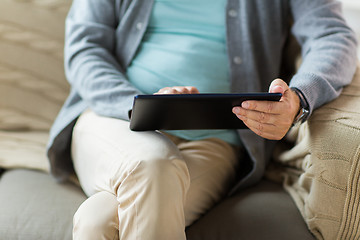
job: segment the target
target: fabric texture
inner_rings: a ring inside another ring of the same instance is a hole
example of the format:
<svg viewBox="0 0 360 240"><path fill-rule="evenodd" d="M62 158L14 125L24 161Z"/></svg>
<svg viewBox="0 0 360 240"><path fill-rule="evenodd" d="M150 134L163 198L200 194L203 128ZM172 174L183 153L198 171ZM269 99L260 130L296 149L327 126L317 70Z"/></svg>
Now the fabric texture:
<svg viewBox="0 0 360 240"><path fill-rule="evenodd" d="M279 240L315 240L313 236L307 229L307 227L293 201L280 185L269 181L262 180L257 184L251 187L238 192L234 195L225 199L202 217L200 221L196 222L186 230L188 240Z"/></svg>
<svg viewBox="0 0 360 240"><path fill-rule="evenodd" d="M306 222L311 232L319 239L333 240L350 239L360 239L360 110L359 106L360 100L360 64L358 64L357 72L351 84L344 89L340 97L317 110L310 119L292 132L289 137L296 141L295 146L289 150L282 153L277 157L277 164L270 168L266 175L272 179L277 179L281 176L285 189L290 193Z"/></svg>
<svg viewBox="0 0 360 240"><path fill-rule="evenodd" d="M8 240L72 240L72 219L75 212L86 197L79 187L68 184L57 184L50 175L37 171L18 169L5 171L0 180L0 233L1 239ZM257 185L221 202L212 210L186 230L188 240L221 240L258 239L277 240L281 239L302 240L313 240L313 239L296 207L289 195L285 193L280 185L263 181ZM100 217L101 211L97 211L96 215Z"/></svg>
<svg viewBox="0 0 360 240"><path fill-rule="evenodd" d="M1 0L0 5L0 126L0 167L8 168L23 167L49 171L49 166L46 156L46 144L48 140L48 132L69 91L69 86L66 82L63 65L64 25L66 15L72 1L68 0L36 1L28 0L29 1Z"/></svg>
<svg viewBox="0 0 360 240"><path fill-rule="evenodd" d="M99 239L117 229L121 239L185 239L184 227L190 225L224 196L234 180L236 171L238 154L237 148L219 139L212 138L196 141L188 141L169 135L156 132L134 132L129 129L129 122L122 120L100 116L91 111L86 111L81 115L74 128L72 147L74 166L82 187L89 198L79 209L75 217L74 236L89 239ZM97 211L96 207L107 208L101 218L92 218L91 214ZM100 207L103 202L108 202L105 207ZM88 230L95 226L96 231ZM103 192L112 193L112 197Z"/></svg>
<svg viewBox="0 0 360 240"><path fill-rule="evenodd" d="M46 157L46 146L48 139L48 132L39 131L21 132L0 131L0 166L7 169L14 168L24 168L40 170L45 172L49 172L49 163Z"/></svg>
<svg viewBox="0 0 360 240"><path fill-rule="evenodd" d="M59 184L54 181L49 174L37 171L18 169L4 171L0 179L0 239L5 240L71 240L72 218L76 210L79 206L86 198L80 188L69 183Z"/></svg>
<svg viewBox="0 0 360 240"><path fill-rule="evenodd" d="M25 1L5 0L0 2L0 90L0 130L13 130L17 131L30 130L49 130L60 108L68 93L69 87L66 81L63 68L64 20L71 2L70 0L40 1Z"/></svg>

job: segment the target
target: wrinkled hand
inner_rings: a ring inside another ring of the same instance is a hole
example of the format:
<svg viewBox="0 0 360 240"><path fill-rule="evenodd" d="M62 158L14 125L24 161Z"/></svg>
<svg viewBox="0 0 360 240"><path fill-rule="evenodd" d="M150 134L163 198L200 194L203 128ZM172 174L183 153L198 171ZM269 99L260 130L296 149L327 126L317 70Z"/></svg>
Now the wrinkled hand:
<svg viewBox="0 0 360 240"><path fill-rule="evenodd" d="M176 86L172 87L166 87L161 89L156 93L154 94L195 94L199 93L198 89L196 87L190 86Z"/></svg>
<svg viewBox="0 0 360 240"><path fill-rule="evenodd" d="M296 93L290 89L284 81L280 79L276 79L271 84L269 90L270 93L282 93L282 97L279 102L265 101L246 101L242 103L241 107L234 107L233 112L237 117L243 121L246 126L258 135L264 138L272 140L279 140L284 137L290 128L300 108L300 100Z"/></svg>

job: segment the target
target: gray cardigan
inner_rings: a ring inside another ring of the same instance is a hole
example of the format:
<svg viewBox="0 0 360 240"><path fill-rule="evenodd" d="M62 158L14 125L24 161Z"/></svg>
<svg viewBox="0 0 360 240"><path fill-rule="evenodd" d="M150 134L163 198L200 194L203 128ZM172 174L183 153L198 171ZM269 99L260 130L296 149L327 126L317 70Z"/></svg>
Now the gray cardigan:
<svg viewBox="0 0 360 240"><path fill-rule="evenodd" d="M303 61L301 67L291 79L290 86L299 89L310 106L310 113L315 109L339 96L343 86L349 84L355 71L356 63L356 39L354 33L348 28L341 15L341 6L339 2L331 0L228 0L226 16L228 58L230 63L230 71L232 92L266 92L271 81L279 76L282 63L283 49L290 30L301 46ZM128 111L132 108L133 96L142 93L130 84L126 77L126 69L134 57L147 27L154 0L74 0L66 22L65 61L66 76L71 85L71 91L51 130L48 151L52 174L60 181L66 180L73 171L70 154L71 133L77 118L85 109L90 108L100 115L128 120ZM249 130L239 130L238 133L249 156L250 170L236 187L246 187L258 181L263 175L267 162L270 158L274 141L269 141L259 137Z"/></svg>

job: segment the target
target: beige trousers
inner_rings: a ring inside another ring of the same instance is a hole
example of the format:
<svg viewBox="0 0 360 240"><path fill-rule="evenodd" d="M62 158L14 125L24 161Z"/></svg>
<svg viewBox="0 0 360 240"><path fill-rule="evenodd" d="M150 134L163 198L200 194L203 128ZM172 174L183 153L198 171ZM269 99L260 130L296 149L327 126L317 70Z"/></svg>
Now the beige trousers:
<svg viewBox="0 0 360 240"><path fill-rule="evenodd" d="M215 138L198 141L187 141L158 132L134 132L129 129L128 122L113 118L101 117L90 111L87 111L81 115L74 128L72 144L72 154L74 167L83 190L89 197L79 208L74 217L74 224L73 235L74 239L127 239L132 240L139 239L176 240L185 239L185 227L189 225L218 201L224 194L234 179L237 162L238 150L225 142Z"/></svg>

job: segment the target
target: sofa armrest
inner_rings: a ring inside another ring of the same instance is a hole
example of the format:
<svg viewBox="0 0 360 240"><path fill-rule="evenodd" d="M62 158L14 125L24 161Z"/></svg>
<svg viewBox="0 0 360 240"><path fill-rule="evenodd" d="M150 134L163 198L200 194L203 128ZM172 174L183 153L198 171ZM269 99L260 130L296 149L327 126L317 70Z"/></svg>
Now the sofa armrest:
<svg viewBox="0 0 360 240"><path fill-rule="evenodd" d="M276 167L270 167L267 176L272 178L281 176L285 189L290 193L312 233L319 239L360 239L360 230L356 225L360 220L360 211L356 210L360 208L360 109L360 65L351 84L345 87L340 97L316 110L308 121L293 130L290 135L295 141L295 145L288 150L283 152L276 157Z"/></svg>

